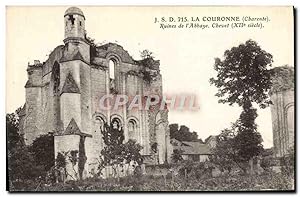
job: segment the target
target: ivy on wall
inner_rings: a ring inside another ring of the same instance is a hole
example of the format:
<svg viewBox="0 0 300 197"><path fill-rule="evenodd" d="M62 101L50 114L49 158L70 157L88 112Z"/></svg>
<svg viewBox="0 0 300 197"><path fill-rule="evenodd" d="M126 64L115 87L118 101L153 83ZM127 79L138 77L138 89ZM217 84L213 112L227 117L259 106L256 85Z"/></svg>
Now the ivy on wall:
<svg viewBox="0 0 300 197"><path fill-rule="evenodd" d="M155 61L152 57L148 57L148 58L138 61L139 65L141 65L142 66L140 72L142 75L144 80L149 83L156 80L159 74L159 61Z"/></svg>
<svg viewBox="0 0 300 197"><path fill-rule="evenodd" d="M272 83L272 87L270 91L270 94L277 92L289 90L293 90L295 81L294 80L294 67L289 66L285 65L286 66L276 67L270 70L272 78L271 77Z"/></svg>

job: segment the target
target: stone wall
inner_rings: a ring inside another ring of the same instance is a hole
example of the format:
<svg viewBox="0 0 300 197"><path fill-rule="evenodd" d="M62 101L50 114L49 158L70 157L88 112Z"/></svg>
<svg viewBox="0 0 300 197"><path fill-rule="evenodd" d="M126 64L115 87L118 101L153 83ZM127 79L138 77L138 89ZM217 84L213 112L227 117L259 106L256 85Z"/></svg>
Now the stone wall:
<svg viewBox="0 0 300 197"><path fill-rule="evenodd" d="M81 122L81 96L80 94L70 93L63 93L60 98L61 114L61 119L63 124L63 128L66 129L72 118L74 119L80 129L82 129Z"/></svg>
<svg viewBox="0 0 300 197"><path fill-rule="evenodd" d="M76 83L77 87L78 85L79 89L81 89L80 76L80 69L82 62L81 60L72 60L74 61L69 61L60 63L60 86L59 88L61 91L65 83L65 81L68 75L71 74Z"/></svg>
<svg viewBox="0 0 300 197"><path fill-rule="evenodd" d="M273 134L273 140L275 152L275 155L279 157L283 156L288 153L288 150L292 147L294 147L294 96L294 92L295 91L291 90L290 91L286 91L276 92L271 95L271 98L273 105L271 105L272 122Z"/></svg>
<svg viewBox="0 0 300 197"><path fill-rule="evenodd" d="M85 176L90 176L97 166L101 151L104 146L101 131L104 123L109 123L115 117L120 119L124 131L125 141L129 139L129 120L135 122L134 136L130 136L144 147L141 153L151 157L151 144L158 143L160 151L159 155L160 163L164 163L166 154L169 160L172 150L169 141L168 119L167 110L160 111L158 108L153 111L139 110L129 110L124 107L114 111L99 108L100 97L111 93L132 96L139 95L143 96L151 94L162 96L162 79L159 73L159 62L150 58L140 61L134 60L122 46L112 43L96 46L85 38L85 18L79 8L70 8L64 18L65 34L64 45L60 45L51 52L46 62L35 61L34 65L28 65L28 80L26 84L26 109L21 122L23 126L27 145L40 135L50 132L55 132L55 156L60 152L68 152L72 150L79 150L80 140L83 136L64 133L71 120L74 119L80 131L76 127L76 132L84 135L85 142L84 151L87 157L85 165ZM110 91L109 64L110 59L115 63L115 91ZM70 175L69 180L77 173L73 168L79 166L71 166L69 162L66 169ZM67 78L68 76L68 88L63 90ZM153 73L158 73L154 80L150 79ZM149 79L144 78L149 74ZM69 132L73 132L71 127Z"/></svg>
<svg viewBox="0 0 300 197"><path fill-rule="evenodd" d="M27 88L26 89L26 112L24 124L24 133L25 143L27 144L31 144L35 138L37 138L41 133L40 120L43 114L41 112L42 108L41 99L42 98L41 93L41 87L29 87Z"/></svg>
<svg viewBox="0 0 300 197"><path fill-rule="evenodd" d="M51 76L48 74L52 72L52 69L55 62L59 62L60 58L61 58L64 47L64 45L60 45L56 47L50 54L48 59L44 62L43 67L43 82L45 83L50 81L50 78L47 78L49 79L45 81L45 76L47 75Z"/></svg>
<svg viewBox="0 0 300 197"><path fill-rule="evenodd" d="M134 134L129 137L134 139L144 147L141 153L144 155L151 155L151 144L158 143L159 150L158 157L161 163L165 163L166 157L169 162L172 151L169 142L169 136L167 110L160 111L158 108L152 111L133 109L135 110L129 110L124 107L114 111L110 110L104 110L99 108L99 102L101 97L110 93L110 84L108 63L111 58L115 61L115 77L117 94L123 94L134 97L139 94L142 98L146 95L155 94L162 96L162 82L160 73L153 82L143 80L143 65L138 65L122 47L114 44L110 44L97 50L97 57L90 57L90 46L81 40L76 41L75 38L65 40L65 46L59 46L51 53L49 58L43 65L30 70L29 75L29 80L26 91L26 117L24 122L25 136L31 141L39 135L43 133L53 132L56 133L55 142L55 154L61 151L69 151L72 149L76 149L79 142L78 138L71 135L62 135L72 119L74 119L81 132L93 136L85 139L85 149L87 160L85 167L87 177L97 168L102 148L104 147L101 130L105 122L109 122L115 117L120 119L124 131L125 141L129 139L128 129L129 121L135 121ZM78 92L62 92L64 85L69 74L73 79L74 87L78 87ZM54 92L55 86L55 78L53 68L54 64L59 64L59 71L57 74L59 79L58 92Z"/></svg>
<svg viewBox="0 0 300 197"><path fill-rule="evenodd" d="M81 105L81 116L82 128L82 132L93 135L92 134L91 127L92 113L91 108L91 70L90 66L83 62L81 62L80 69L80 80L81 86L80 90L81 98L81 102L80 107Z"/></svg>
<svg viewBox="0 0 300 197"><path fill-rule="evenodd" d="M58 153L65 155L66 161L66 169L67 173L66 180L77 180L79 179L78 170L78 161L74 166L70 161L70 152L73 151L79 151L80 136L78 135L64 135L62 136L55 136L54 139L54 144L55 158L57 158Z"/></svg>

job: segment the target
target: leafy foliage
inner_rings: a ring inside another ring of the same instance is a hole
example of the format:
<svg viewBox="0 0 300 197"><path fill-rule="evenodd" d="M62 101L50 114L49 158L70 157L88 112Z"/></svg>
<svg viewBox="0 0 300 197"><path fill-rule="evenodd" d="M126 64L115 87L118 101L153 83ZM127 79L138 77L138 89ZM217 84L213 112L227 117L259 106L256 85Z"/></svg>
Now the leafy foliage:
<svg viewBox="0 0 300 197"><path fill-rule="evenodd" d="M238 150L236 148L234 139L237 134L237 123L232 124L232 125L230 129L225 129L221 131L221 133L218 137L217 143L215 148L213 150L213 156L211 156L210 161L216 165L222 172L227 171L230 173L232 169L236 167L237 166L243 169L243 168L240 164L240 159L238 154Z"/></svg>
<svg viewBox="0 0 300 197"><path fill-rule="evenodd" d="M263 168L264 172L269 172L273 170L271 169L273 166L277 166L280 165L280 159L276 158L272 156L265 156L267 157L262 157L261 161L260 166Z"/></svg>
<svg viewBox="0 0 300 197"><path fill-rule="evenodd" d="M217 97L220 97L219 102L222 103L229 103L229 105L236 103L240 106L244 105L245 100L258 103L263 108L269 105L271 102L268 96L267 92L271 87L270 72L267 70L273 61L273 56L269 53L261 49L259 45L254 40L248 40L245 44L241 44L237 47L233 47L229 50L225 50L223 62L220 58L216 58L214 68L218 73L216 78L211 78L210 83L215 85L218 89Z"/></svg>
<svg viewBox="0 0 300 197"><path fill-rule="evenodd" d="M288 150L288 154L281 158L281 171L285 174L289 176L295 177L295 154L294 149L293 147Z"/></svg>
<svg viewBox="0 0 300 197"><path fill-rule="evenodd" d="M142 51L141 50L140 55L143 60L146 59L150 58L154 59L153 52L152 52L147 49L146 49Z"/></svg>
<svg viewBox="0 0 300 197"><path fill-rule="evenodd" d="M29 147L29 151L33 154L35 162L39 165L44 166L45 171L51 170L49 169L54 166L55 161L54 152L54 138L53 134L49 133L50 134L45 134L38 137L37 137Z"/></svg>
<svg viewBox="0 0 300 197"><path fill-rule="evenodd" d="M178 124L171 124L169 125L170 131L170 138L175 138L176 140L183 141L199 141L198 136L198 135L195 131L191 132L190 133L190 129L187 126L183 125L180 126L180 129Z"/></svg>
<svg viewBox="0 0 300 197"><path fill-rule="evenodd" d="M142 156L140 153L143 147L141 145L137 144L135 140L133 140L129 139L126 143L123 143L124 139L123 133L123 129L122 128L118 129L113 127L113 125L111 125L105 124L103 130L101 130L103 136L103 140L106 146L105 146L101 152L101 159L100 157L101 162L100 163L101 167L99 167L100 171L104 166L112 166L114 170L115 175L117 175L116 171L119 166L123 167L125 163L126 164L131 164L131 162L133 162L139 165L141 165L143 161Z"/></svg>
<svg viewBox="0 0 300 197"><path fill-rule="evenodd" d="M179 164L179 170L178 168L179 175L183 178L187 179L188 178L195 178L197 179L206 177L205 178L211 177L212 172L211 174L212 167L213 167L211 162L194 162L191 160L182 160Z"/></svg>
<svg viewBox="0 0 300 197"><path fill-rule="evenodd" d="M21 109L22 108L18 108L15 112L16 113L6 114L6 127L7 139L8 137L7 143L8 151L10 151L15 148L19 145L24 145L24 140L23 136L19 133L19 120L18 113Z"/></svg>
<svg viewBox="0 0 300 197"><path fill-rule="evenodd" d="M256 110L252 107L251 103L248 103L243 106L243 111L240 116L238 123L238 132L235 138L234 137L235 146L238 151L238 154L242 160L247 161L248 161L252 158L261 154L263 150L263 145L261 144L263 140L260 134L257 130L257 125L255 124L255 120L257 116Z"/></svg>
<svg viewBox="0 0 300 197"><path fill-rule="evenodd" d="M233 105L235 103L244 108L236 124L237 131L236 135L230 141L229 146L228 153L230 156L233 152L239 161L240 162L250 162L250 169L253 169L252 166L253 157L257 156L263 151L262 142L262 138L258 131L255 122L257 115L256 110L252 106L252 102L257 103L262 109L272 103L267 93L271 87L271 74L268 69L273 61L272 55L261 49L259 45L254 40L248 40L245 44L241 44L237 47L233 47L229 50L226 50L224 54L224 60L222 61L218 58L215 59L215 69L218 73L216 79L212 78L210 79L210 83L215 85L218 89L217 97L220 97L219 102L222 103L229 103L229 105ZM234 160L233 161L237 160L231 156Z"/></svg>
<svg viewBox="0 0 300 197"><path fill-rule="evenodd" d="M29 147L25 145L23 136L19 132L19 121L18 112L20 111L20 107L15 113L9 114L6 115L6 125L7 139L8 147L7 145L8 167L9 178L10 184L10 188L15 187L16 182L28 180L35 180L40 177L45 175L45 166L41 165L36 159L35 155L31 152Z"/></svg>
<svg viewBox="0 0 300 197"><path fill-rule="evenodd" d="M142 65L140 72L143 76L143 79L149 83L156 80L159 74L159 61L154 60L155 57L154 57L152 52L146 49L142 51L140 55L142 59L143 60L138 61L138 64Z"/></svg>
<svg viewBox="0 0 300 197"><path fill-rule="evenodd" d="M136 162L139 166L140 165L143 163L142 155L141 157L140 151L141 151L143 147L134 140L130 139L123 145L124 153L123 151L125 163L130 163L132 161Z"/></svg>
<svg viewBox="0 0 300 197"><path fill-rule="evenodd" d="M59 152L57 155L57 157L55 161L56 161L56 164L57 168L65 168L66 166L66 158L65 154Z"/></svg>
<svg viewBox="0 0 300 197"><path fill-rule="evenodd" d="M214 149L214 153L215 157L210 160L217 165L221 171L226 170L230 172L233 167L237 166L245 172L247 172L248 165L247 164L251 159L262 154L263 150L262 142L262 138L260 134L257 130L256 125L254 121L257 116L256 110L249 106L245 105L244 110L241 114L239 119L234 123L230 129L224 129L218 137L218 141Z"/></svg>
<svg viewBox="0 0 300 197"><path fill-rule="evenodd" d="M122 144L124 140L124 132L122 128L121 129L117 128L114 128L113 125L109 125L106 123L105 122L104 128L101 132L103 137L102 138L105 144L105 145L110 146L108 145L116 146Z"/></svg>
<svg viewBox="0 0 300 197"><path fill-rule="evenodd" d="M179 149L175 149L174 148L173 153L171 157L173 162L176 163L177 163L183 160L182 154L183 152L184 151Z"/></svg>
<svg viewBox="0 0 300 197"><path fill-rule="evenodd" d="M28 150L28 147L24 146L20 146L16 148L10 153L8 160L8 165L9 177L10 181L15 182L15 181L34 180L39 177L41 177L45 176L45 170L44 166L39 165L36 163L34 155Z"/></svg>

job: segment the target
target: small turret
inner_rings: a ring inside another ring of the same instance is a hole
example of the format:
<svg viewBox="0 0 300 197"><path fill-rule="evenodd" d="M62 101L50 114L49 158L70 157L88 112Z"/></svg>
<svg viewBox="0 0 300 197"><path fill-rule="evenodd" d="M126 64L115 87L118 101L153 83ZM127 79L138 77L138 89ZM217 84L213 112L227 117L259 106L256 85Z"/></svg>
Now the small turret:
<svg viewBox="0 0 300 197"><path fill-rule="evenodd" d="M73 38L71 39L78 38L84 38L85 36L85 17L83 13L79 8L75 7L71 7L66 10L64 15L65 31L65 40L69 38Z"/></svg>

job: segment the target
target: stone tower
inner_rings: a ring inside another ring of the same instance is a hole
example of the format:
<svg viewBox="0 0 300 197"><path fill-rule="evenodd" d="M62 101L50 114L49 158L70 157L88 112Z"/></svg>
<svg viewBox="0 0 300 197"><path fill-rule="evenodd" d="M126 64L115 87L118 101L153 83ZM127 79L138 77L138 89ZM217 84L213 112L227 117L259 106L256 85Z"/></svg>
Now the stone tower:
<svg viewBox="0 0 300 197"><path fill-rule="evenodd" d="M273 84L270 93L272 103L271 107L272 123L273 135L274 153L276 157L281 157L287 154L290 149L294 148L295 144L294 143L294 127L295 123L294 116L294 67L282 66L284 67L277 67L272 70L272 82Z"/></svg>
<svg viewBox="0 0 300 197"><path fill-rule="evenodd" d="M85 17L83 13L79 8L75 7L71 7L67 9L64 15L65 31L65 39L70 38L80 38L84 39L85 37Z"/></svg>
<svg viewBox="0 0 300 197"><path fill-rule="evenodd" d="M168 110L154 106L149 110L142 109L138 110L128 110L126 105L116 110L104 109L99 107L99 101L103 96L112 95L126 95L130 97L137 95L146 98L150 95L154 94L162 98L162 77L159 69L160 65L159 61L152 58L148 58L141 60L134 60L122 46L112 43L97 46L86 37L85 24L86 19L83 13L79 8L71 7L64 13L64 44L56 47L45 62L41 63L37 61L32 65L28 65L28 80L26 84L26 102L22 110L21 123L23 132L27 144L31 144L37 136L51 132L55 134L55 157L60 153L69 153L82 155L85 161L79 165L84 166L81 173L84 178L90 176L97 170L98 160L104 145L101 132L105 123L116 124L118 128L122 128L125 141L133 139L143 146L142 154L145 162L155 164L170 161L172 150L169 137L168 120ZM75 176L70 162L67 167L70 172L70 176Z"/></svg>

